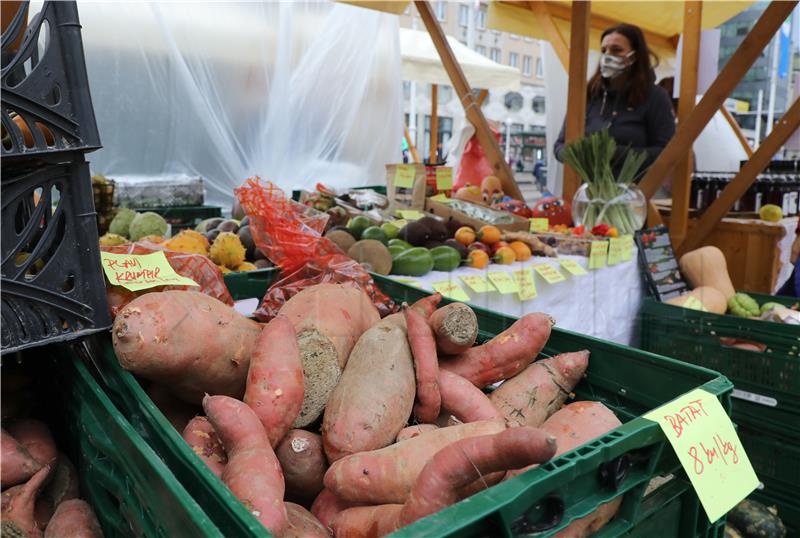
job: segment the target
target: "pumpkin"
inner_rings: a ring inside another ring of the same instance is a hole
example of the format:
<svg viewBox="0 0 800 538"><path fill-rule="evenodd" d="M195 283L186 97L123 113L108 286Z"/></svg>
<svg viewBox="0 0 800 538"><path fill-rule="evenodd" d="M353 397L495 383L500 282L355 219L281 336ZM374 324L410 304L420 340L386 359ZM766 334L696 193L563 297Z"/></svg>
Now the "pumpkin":
<svg viewBox="0 0 800 538"><path fill-rule="evenodd" d="M725 257L719 248L712 246L706 246L686 253L681 257L679 263L681 272L693 288L708 286L718 289L725 297L726 301L734 296L736 292L730 278Z"/></svg>
<svg viewBox="0 0 800 538"><path fill-rule="evenodd" d="M689 300L693 298L701 304L709 312L720 314L724 314L727 309L727 302L723 294L715 288L708 286L705 286L696 288L690 292L674 298L664 301L668 304L676 306L684 307Z"/></svg>

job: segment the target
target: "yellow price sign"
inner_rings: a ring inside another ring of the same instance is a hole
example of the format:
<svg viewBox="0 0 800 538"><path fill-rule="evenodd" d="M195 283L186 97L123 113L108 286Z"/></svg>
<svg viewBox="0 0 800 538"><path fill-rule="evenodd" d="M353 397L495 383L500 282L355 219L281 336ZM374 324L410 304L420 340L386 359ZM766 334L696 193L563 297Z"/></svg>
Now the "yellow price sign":
<svg viewBox="0 0 800 538"><path fill-rule="evenodd" d="M530 218L530 233L536 233L547 232L549 228L549 218Z"/></svg>
<svg viewBox="0 0 800 538"><path fill-rule="evenodd" d="M468 275L460 277L463 282L473 291L477 293L484 293L494 291L494 287L481 275Z"/></svg>
<svg viewBox="0 0 800 538"><path fill-rule="evenodd" d="M634 246L634 240L632 235L624 235L620 238L623 240L622 261L629 261L632 259Z"/></svg>
<svg viewBox="0 0 800 538"><path fill-rule="evenodd" d="M118 285L132 291L137 291L164 285L183 286L199 286L192 279L178 275L170 265L163 251L143 255L125 254L118 254L101 251L101 263L106 276L112 285Z"/></svg>
<svg viewBox="0 0 800 538"><path fill-rule="evenodd" d="M575 260L567 259L559 259L560 265L571 274L574 276L580 276L588 274L586 270L579 264Z"/></svg>
<svg viewBox="0 0 800 538"><path fill-rule="evenodd" d="M710 521L715 522L758 487L759 482L746 453L726 412L715 396L701 389L695 389L642 416L647 419L657 422L675 451L695 490Z"/></svg>
<svg viewBox="0 0 800 538"><path fill-rule="evenodd" d="M625 240L621 238L616 238L612 237L609 240L607 263L610 267L611 266L621 263L623 260L623 253L625 244Z"/></svg>
<svg viewBox="0 0 800 538"><path fill-rule="evenodd" d="M519 300L524 301L531 300L537 296L537 292L531 269L522 269L513 271L513 277L519 289L518 296Z"/></svg>
<svg viewBox="0 0 800 538"><path fill-rule="evenodd" d="M429 200L445 204L449 204L453 202L453 200L447 197L444 193L441 193L430 197Z"/></svg>
<svg viewBox="0 0 800 538"><path fill-rule="evenodd" d="M397 210L397 212L401 217L403 219L407 221L410 220L417 220L423 218L424 214L422 212L415 210Z"/></svg>
<svg viewBox="0 0 800 538"><path fill-rule="evenodd" d="M590 252L589 263L588 265L589 269L598 269L606 266L609 245L607 241L594 241L591 243Z"/></svg>
<svg viewBox="0 0 800 538"><path fill-rule="evenodd" d="M394 186L401 188L413 188L416 175L416 167L413 165L402 164L396 166L394 181Z"/></svg>
<svg viewBox="0 0 800 538"><path fill-rule="evenodd" d="M489 272L487 275L489 279L496 288L501 294L506 294L517 293L519 290L517 283L512 280L508 273L499 271L497 272Z"/></svg>
<svg viewBox="0 0 800 538"><path fill-rule="evenodd" d="M556 269L550 265L546 263L541 263L533 266L534 270L549 284L554 284L566 280L563 274L562 274Z"/></svg>
<svg viewBox="0 0 800 538"><path fill-rule="evenodd" d="M449 281L440 281L432 283L432 288L443 296L457 301L468 302L470 298L457 282Z"/></svg>
<svg viewBox="0 0 800 538"><path fill-rule="evenodd" d="M452 190L453 184L453 167L437 167L435 171L436 173L436 186L437 190L441 191Z"/></svg>
<svg viewBox="0 0 800 538"><path fill-rule="evenodd" d="M397 282L411 286L418 288L422 288L422 284L420 282L410 279L393 279Z"/></svg>

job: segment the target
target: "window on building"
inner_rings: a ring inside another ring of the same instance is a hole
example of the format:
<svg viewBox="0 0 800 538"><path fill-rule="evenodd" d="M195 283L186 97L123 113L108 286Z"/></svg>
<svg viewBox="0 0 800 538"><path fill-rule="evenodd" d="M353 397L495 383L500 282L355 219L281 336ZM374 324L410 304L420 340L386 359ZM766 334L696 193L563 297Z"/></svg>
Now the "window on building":
<svg viewBox="0 0 800 538"><path fill-rule="evenodd" d="M442 154L444 152L452 136L453 123L453 119L448 117L438 117L437 122L437 142L441 147ZM424 154L426 157L430 155L430 132L431 116L426 114L424 122ZM439 157L446 157L443 154Z"/></svg>
<svg viewBox="0 0 800 538"><path fill-rule="evenodd" d="M542 59L537 57L536 62L536 77L539 78L544 78L543 69Z"/></svg>
<svg viewBox="0 0 800 538"><path fill-rule="evenodd" d="M509 111L516 112L522 109L523 105L523 98L521 94L517 92L507 92L504 98L504 102L505 106Z"/></svg>
<svg viewBox="0 0 800 538"><path fill-rule="evenodd" d="M435 5L436 16L439 21L445 21L447 12L447 2L443 1L437 1Z"/></svg>
<svg viewBox="0 0 800 538"><path fill-rule="evenodd" d="M535 96L532 101L532 108L534 112L538 114L544 114L546 110L545 107L545 96Z"/></svg>
<svg viewBox="0 0 800 538"><path fill-rule="evenodd" d="M481 5L478 11L477 18L477 28L481 30L486 30L487 9L487 5Z"/></svg>
<svg viewBox="0 0 800 538"><path fill-rule="evenodd" d="M453 97L453 88L448 85L440 85L438 91L437 97L439 104L445 105L450 102Z"/></svg>
<svg viewBox="0 0 800 538"><path fill-rule="evenodd" d="M469 15L469 6L465 4L461 4L459 7L459 25L464 27L468 27Z"/></svg>
<svg viewBox="0 0 800 538"><path fill-rule="evenodd" d="M523 132L524 128L524 125L519 123L512 123L510 129L511 134L517 134Z"/></svg>
<svg viewBox="0 0 800 538"><path fill-rule="evenodd" d="M490 59L496 62L500 63L501 61L501 50L498 48L492 47L490 50Z"/></svg>
<svg viewBox="0 0 800 538"><path fill-rule="evenodd" d="M475 50L475 51L484 56L486 56L486 47L482 45L476 45Z"/></svg>
<svg viewBox="0 0 800 538"><path fill-rule="evenodd" d="M532 75L531 66L532 60L531 56L527 55L523 56L523 62L522 67L523 75L528 77Z"/></svg>
<svg viewBox="0 0 800 538"><path fill-rule="evenodd" d="M737 27L736 31L736 35L739 36L743 36L747 35L749 31L749 27L746 25L742 26Z"/></svg>
<svg viewBox="0 0 800 538"><path fill-rule="evenodd" d="M517 67L518 65L518 53L514 52L509 52L509 66L513 67Z"/></svg>

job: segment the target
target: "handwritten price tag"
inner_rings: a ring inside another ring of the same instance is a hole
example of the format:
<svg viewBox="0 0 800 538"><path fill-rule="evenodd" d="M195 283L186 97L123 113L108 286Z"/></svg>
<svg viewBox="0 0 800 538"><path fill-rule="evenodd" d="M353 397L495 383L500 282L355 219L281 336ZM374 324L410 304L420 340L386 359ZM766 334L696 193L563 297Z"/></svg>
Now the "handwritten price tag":
<svg viewBox="0 0 800 538"><path fill-rule="evenodd" d="M620 237L623 241L622 260L625 261L631 261L633 254L634 240L632 235L624 235Z"/></svg>
<svg viewBox="0 0 800 538"><path fill-rule="evenodd" d="M520 301L526 301L534 298L537 296L537 292L531 269L513 270L513 278L519 288L518 297Z"/></svg>
<svg viewBox="0 0 800 538"><path fill-rule="evenodd" d="M440 281L438 282L432 283L432 288L436 291L442 294L442 296L458 301L464 302L468 302L470 298L457 282L447 281Z"/></svg>
<svg viewBox="0 0 800 538"><path fill-rule="evenodd" d="M445 204L449 204L453 202L453 200L447 197L444 193L441 193L436 195L429 198L429 200Z"/></svg>
<svg viewBox="0 0 800 538"><path fill-rule="evenodd" d="M617 238L611 237L609 241L607 264L611 266L621 263L623 260L623 254L625 243L622 238Z"/></svg>
<svg viewBox="0 0 800 538"><path fill-rule="evenodd" d="M517 293L519 290L517 283L510 277L508 273L502 272L489 272L487 275L490 280L501 294L506 294Z"/></svg>
<svg viewBox="0 0 800 538"><path fill-rule="evenodd" d="M556 269L550 265L546 263L541 263L533 266L534 270L548 283L553 284L566 280L563 274L562 274Z"/></svg>
<svg viewBox="0 0 800 538"><path fill-rule="evenodd" d="M549 227L549 218L530 218L530 233L547 232Z"/></svg>
<svg viewBox="0 0 800 538"><path fill-rule="evenodd" d="M413 188L416 172L415 166L411 165L397 165L395 173L394 182L395 187L404 188Z"/></svg>
<svg viewBox="0 0 800 538"><path fill-rule="evenodd" d="M442 191L452 190L453 182L453 169L450 167L436 167L436 186L437 190Z"/></svg>
<svg viewBox="0 0 800 538"><path fill-rule="evenodd" d="M395 279L395 281L400 283L419 288L422 288L422 284L417 281L409 279Z"/></svg>
<svg viewBox="0 0 800 538"><path fill-rule="evenodd" d="M581 276L589 273L579 264L575 260L565 259L559 259L560 265L571 274L574 276Z"/></svg>
<svg viewBox="0 0 800 538"><path fill-rule="evenodd" d="M101 263L108 280L113 285L118 285L132 291L136 291L166 285L199 286L192 279L178 275L170 265L163 251L143 255L123 254L118 254L101 251Z"/></svg>
<svg viewBox="0 0 800 538"><path fill-rule="evenodd" d="M606 265L608 254L608 241L593 241L591 244L588 269L597 269L605 267Z"/></svg>
<svg viewBox="0 0 800 538"><path fill-rule="evenodd" d="M755 489L759 482L729 418L715 396L701 389L696 389L683 395L669 403L648 413L643 416L659 424L671 444L697 493L710 521L715 522Z"/></svg>
<svg viewBox="0 0 800 538"><path fill-rule="evenodd" d="M468 275L466 276L460 276L461 280L473 291L477 293L482 293L494 291L494 287L481 275Z"/></svg>
<svg viewBox="0 0 800 538"><path fill-rule="evenodd" d="M397 213L405 220L417 220L423 218L424 216L422 212L415 210L398 210Z"/></svg>

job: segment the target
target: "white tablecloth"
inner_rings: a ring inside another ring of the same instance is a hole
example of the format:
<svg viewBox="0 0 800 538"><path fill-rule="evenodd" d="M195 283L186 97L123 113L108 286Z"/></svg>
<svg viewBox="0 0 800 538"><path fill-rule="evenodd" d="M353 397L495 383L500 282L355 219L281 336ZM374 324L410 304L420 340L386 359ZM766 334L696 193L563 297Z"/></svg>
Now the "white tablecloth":
<svg viewBox="0 0 800 538"><path fill-rule="evenodd" d="M555 318L558 327L628 345L635 333L636 318L644 292L635 251L632 260L597 270L589 270L587 275L573 276L560 267L556 259L535 257L528 261L506 266L494 264L483 270L462 267L450 273L434 271L421 277L390 276L400 280L413 280L427 291L433 291L432 283L450 280L457 282L470 297L470 304L490 310L517 317L533 312L544 312ZM538 296L522 303L516 293L503 295L496 291L485 293L474 293L459 277L474 274L486 276L489 271L505 271L511 276L512 271L529 267L546 261L566 276L566 281L548 285L540 275L533 273ZM577 256L561 256L561 258L573 259L586 269L589 258Z"/></svg>

